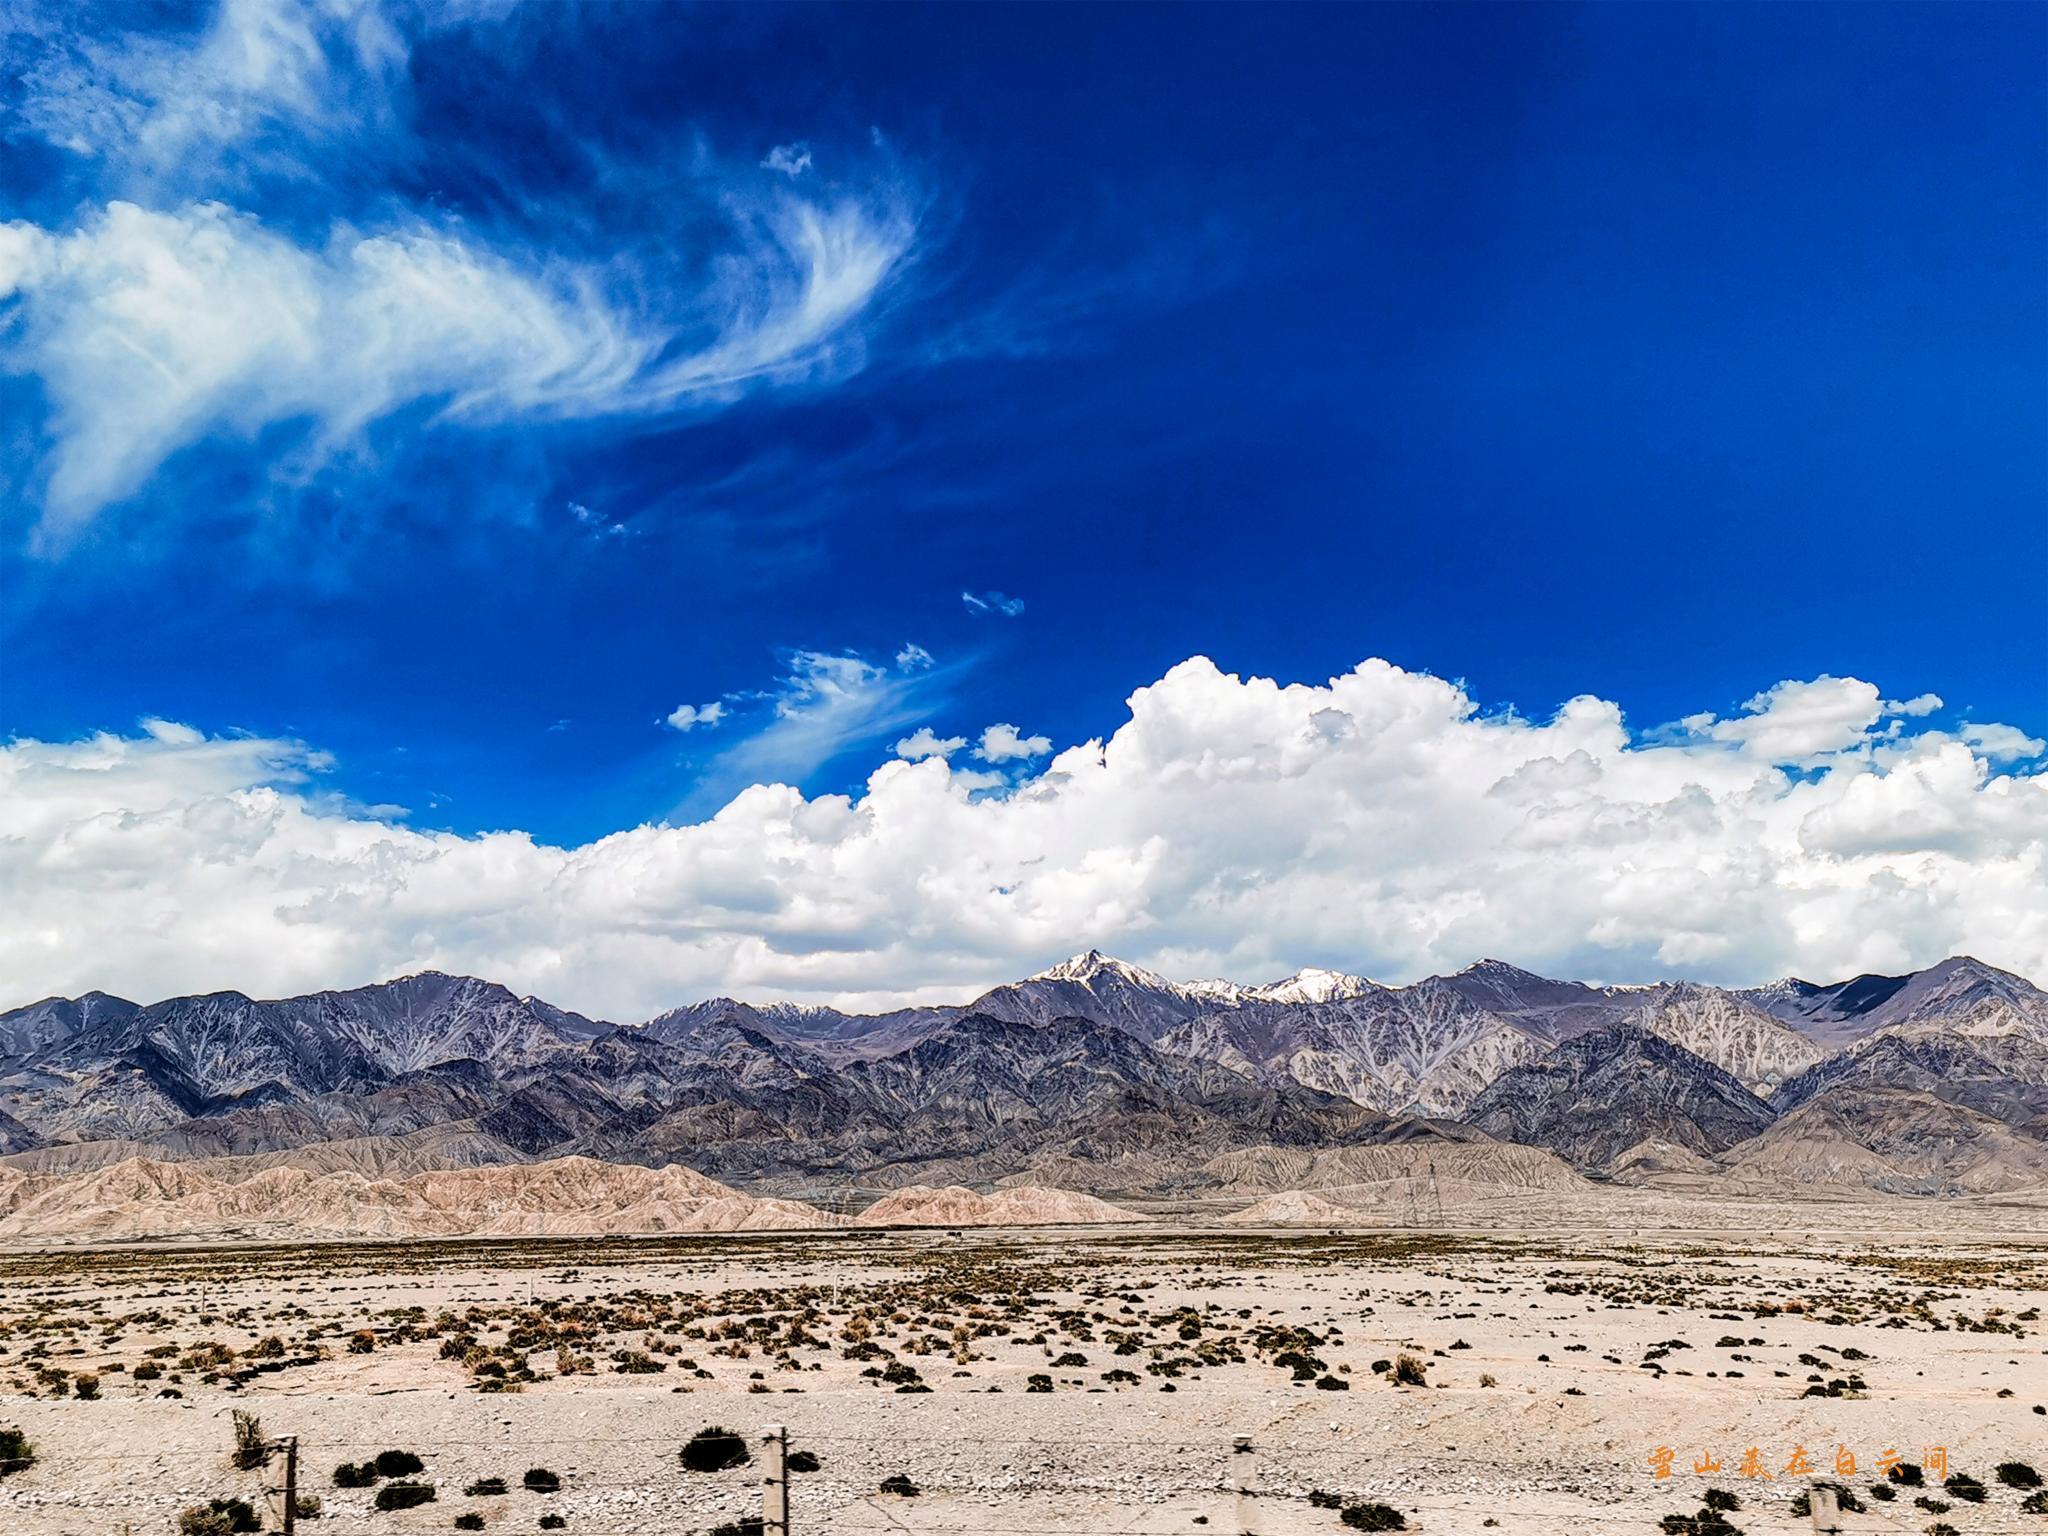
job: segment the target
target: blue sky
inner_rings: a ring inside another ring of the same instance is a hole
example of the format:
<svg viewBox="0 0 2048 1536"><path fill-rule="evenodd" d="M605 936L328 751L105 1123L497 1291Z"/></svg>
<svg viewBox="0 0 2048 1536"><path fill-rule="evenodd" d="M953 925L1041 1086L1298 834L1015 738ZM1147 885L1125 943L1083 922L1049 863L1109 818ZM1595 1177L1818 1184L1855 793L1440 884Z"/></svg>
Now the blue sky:
<svg viewBox="0 0 2048 1536"><path fill-rule="evenodd" d="M1198 654L1232 673L1320 683L1371 657L1464 683L1478 707L1541 719L1581 693L1616 702L1638 732L1705 711L1727 716L1782 679L1871 678L1891 700L1939 694L1941 726L1988 720L2048 734L2044 72L2048 12L2033 6L698 7L229 3L22 10L8 40L0 245L4 732L56 743L157 718L316 749L323 794L409 826L579 844L646 821L697 821L754 781L850 791L923 727L986 795L1127 718L1126 696Z"/></svg>
<svg viewBox="0 0 2048 1536"><path fill-rule="evenodd" d="M1469 680L1480 700L1540 714L1582 690L1619 700L1640 725L1735 702L1780 677L1852 672L2037 729L2048 724L2043 355L2042 11L2029 7L1203 8L713 9L537 6L435 31L396 17L410 54L380 76L329 36L330 121L274 110L240 140L190 145L167 166L56 144L16 112L3 188L10 215L65 229L117 194L166 208L209 197L315 245L338 223L451 225L516 264L586 263L651 311L691 312L702 265L734 248L718 204L782 179L900 203L916 234L845 339L859 361L721 403L434 425L434 400L403 401L308 470L303 422L211 426L54 553L25 555L53 424L37 377L12 380L7 728L55 737L156 716L309 738L337 754L346 791L458 829L515 824L567 839L673 810L764 704L682 737L659 723L678 704L775 689L795 650L887 659L914 642L950 666L915 702L945 734L1005 719L1066 742L1111 729L1129 689L1198 652L1231 669L1319 680L1370 654ZM77 38L18 39L16 56L141 47L116 8ZM839 760L789 762L813 786L862 777L898 714ZM156 43L196 48L215 12L173 9ZM780 144L806 145L812 165L792 179L757 164ZM1013 619L962 604L992 588L1024 603Z"/></svg>

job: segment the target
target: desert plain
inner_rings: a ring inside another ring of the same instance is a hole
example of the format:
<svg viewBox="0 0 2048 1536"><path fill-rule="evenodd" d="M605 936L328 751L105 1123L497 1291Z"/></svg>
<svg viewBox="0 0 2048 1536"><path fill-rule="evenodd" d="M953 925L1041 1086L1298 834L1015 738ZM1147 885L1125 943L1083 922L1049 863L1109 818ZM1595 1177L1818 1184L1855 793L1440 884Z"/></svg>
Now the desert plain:
<svg viewBox="0 0 2048 1536"><path fill-rule="evenodd" d="M0 1530L14 1536L174 1533L185 1510L235 1498L277 1530L284 1457L235 1465L236 1412L297 1447L300 1529L325 1536L474 1529L626 1536L745 1531L760 1512L769 1427L786 1426L791 1531L1086 1536L1403 1529L1443 1536L1810 1531L1817 1483L1848 1490L1840 1531L2048 1532L2034 1470L2048 1476L2048 1206L2022 1198L1763 1200L1613 1188L1592 1207L1543 1197L1418 1207L1413 1187L1375 1207L1291 1193L1236 1208L1164 1207L1088 1224L815 1228L791 1232L311 1240L16 1241L0 1258L0 1426L20 1429L34 1458L0 1478ZM691 1470L683 1449L709 1429L733 1431L751 1459L723 1470ZM339 1487L335 1473L394 1452L402 1471ZM1004 1218L932 1197L922 1213L937 1222ZM433 1488L410 1508L377 1508L393 1482ZM1057 1198L1013 1207L1041 1223L1064 1214Z"/></svg>

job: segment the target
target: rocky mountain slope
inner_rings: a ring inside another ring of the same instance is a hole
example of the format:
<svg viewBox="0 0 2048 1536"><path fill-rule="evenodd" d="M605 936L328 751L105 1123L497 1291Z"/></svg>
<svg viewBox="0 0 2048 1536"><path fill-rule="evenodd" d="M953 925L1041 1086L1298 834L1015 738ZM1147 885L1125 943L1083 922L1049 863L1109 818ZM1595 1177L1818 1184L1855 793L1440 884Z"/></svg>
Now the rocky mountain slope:
<svg viewBox="0 0 2048 1536"><path fill-rule="evenodd" d="M1514 1022L1538 1037L1554 1042L1614 1022L1640 1009L1644 987L1598 987L1579 982L1549 979L1496 959L1485 959L1440 980L1472 1005Z"/></svg>
<svg viewBox="0 0 2048 1536"><path fill-rule="evenodd" d="M1537 1062L1505 1071L1470 1107L1466 1122L1498 1138L1547 1147L1580 1166L1597 1166L1639 1142L1652 1138L1699 1152L1719 1152L1764 1130L1774 1119L1772 1108L1729 1073L1633 1023L1614 1025L1569 1039Z"/></svg>
<svg viewBox="0 0 2048 1536"><path fill-rule="evenodd" d="M1918 1091L1977 1110L2036 1134L2048 1134L2048 1045L2026 1033L1982 1035L1910 1024L1887 1029L1819 1062L1784 1083L1770 1098L1781 1113L1843 1089L1893 1088Z"/></svg>
<svg viewBox="0 0 2048 1536"><path fill-rule="evenodd" d="M1402 990L1372 987L1335 1000L1294 1005L1259 1003L1207 1013L1174 1028L1158 1042L1161 1049L1190 1059L1212 1061L1261 1081L1292 1080L1388 1113L1455 1117L1503 1070L1535 1060L1548 1044L1519 1025L1473 1006L1447 984L1427 982Z"/></svg>
<svg viewBox="0 0 2048 1536"><path fill-rule="evenodd" d="M1265 1161L1258 1188L1310 1187L1275 1170L1415 1144L1463 1157L1502 1141L1531 1143L1591 1169L1648 1146L1629 1166L1648 1177L1690 1156L1712 1160L1797 1112L1889 1092L1921 1095L2005 1125L2018 1141L1985 1140L1987 1168L1970 1172L1966 1153L1928 1163L1869 1146L1868 1176L1992 1187L2033 1176L2028 1147L2048 1141L2048 993L1965 956L1904 977L1864 977L1826 987L1795 980L1737 992L1680 981L1616 988L1553 980L1493 960L1400 988L1325 969L1270 983L1178 982L1092 951L965 1004L860 1016L820 1007L710 999L632 1026L607 1025L479 980L428 973L377 986L265 1002L227 992L139 1006L101 994L46 1000L0 1015L0 1162L26 1173L88 1172L131 1159L273 1159L267 1169L386 1182L431 1171L581 1156L654 1167L680 1163L770 1194L824 1187L1035 1182L1113 1194L1205 1187L1236 1157ZM1789 1158L1766 1143L1751 1171Z"/></svg>
<svg viewBox="0 0 2048 1536"><path fill-rule="evenodd" d="M1931 1195L2000 1193L2048 1185L2048 1143L2020 1134L1998 1119L1944 1098L1904 1089L1850 1087L1803 1104L1749 1141L1730 1149L1720 1161L1721 1169L1744 1179L1765 1178L1796 1186L1847 1186L1899 1194Z"/></svg>
<svg viewBox="0 0 2048 1536"><path fill-rule="evenodd" d="M1822 986L1792 977L1739 994L1827 1046L1840 1046L1892 1028L1936 1028L1983 1033L2025 1032L2048 1040L2048 995L2021 978L1964 955L1905 976L1862 975L1846 982Z"/></svg>
<svg viewBox="0 0 2048 1536"><path fill-rule="evenodd" d="M1822 1061L1825 1051L1762 1009L1729 992L1682 981L1648 990L1640 1010L1628 1016L1629 1022L1723 1069L1757 1094L1768 1094L1788 1079Z"/></svg>
<svg viewBox="0 0 2048 1536"><path fill-rule="evenodd" d="M138 1011L135 1003L100 992L89 992L74 999L50 998L0 1014L0 1061L24 1056L56 1046L84 1029L106 1022L122 1019Z"/></svg>

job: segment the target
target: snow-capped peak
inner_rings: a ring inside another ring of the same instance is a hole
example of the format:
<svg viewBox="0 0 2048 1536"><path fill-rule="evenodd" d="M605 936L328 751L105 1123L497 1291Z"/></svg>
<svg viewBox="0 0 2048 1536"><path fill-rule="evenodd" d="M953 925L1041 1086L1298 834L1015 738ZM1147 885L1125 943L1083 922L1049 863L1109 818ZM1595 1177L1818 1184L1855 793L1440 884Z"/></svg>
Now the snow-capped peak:
<svg viewBox="0 0 2048 1536"><path fill-rule="evenodd" d="M1170 990L1173 984L1151 972L1092 949L1026 978L1032 981L1066 981L1088 983L1106 973L1143 985Z"/></svg>
<svg viewBox="0 0 2048 1536"><path fill-rule="evenodd" d="M1246 996L1265 1002L1292 1003L1320 1003L1364 994L1372 989L1373 984L1365 978L1342 972L1313 967L1306 967L1279 981L1249 989Z"/></svg>

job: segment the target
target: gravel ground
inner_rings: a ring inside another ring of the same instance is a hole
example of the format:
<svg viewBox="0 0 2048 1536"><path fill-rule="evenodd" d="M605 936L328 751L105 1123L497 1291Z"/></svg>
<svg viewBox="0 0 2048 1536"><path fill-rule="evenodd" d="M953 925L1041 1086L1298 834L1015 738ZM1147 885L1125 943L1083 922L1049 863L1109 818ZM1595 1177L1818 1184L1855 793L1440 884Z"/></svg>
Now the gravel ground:
<svg viewBox="0 0 2048 1536"><path fill-rule="evenodd" d="M260 1501L282 1470L237 1471L228 1460L234 1407L300 1442L300 1488L324 1501L312 1536L447 1531L464 1511L505 1532L536 1532L547 1514L579 1536L681 1536L759 1511L762 1463L718 1473L685 1472L677 1448L714 1422L755 1437L776 1422L822 1465L792 1477L792 1530L1027 1533L1343 1532L1339 1511L1307 1498L1388 1505L1421 1533L1655 1532L1662 1515L1693 1512L1708 1485L1737 1492L1741 1531L1809 1530L1788 1508L1809 1479L1784 1469L1798 1449L1826 1476L1847 1446L1864 1491L1883 1451L1916 1463L1931 1446L1991 1487L1982 1505L1915 1488L1871 1510L1916 1533L1938 1518L1977 1536L2048 1527L1992 1476L1998 1461L2048 1462L2048 1345L2038 1320L2048 1249L1983 1233L1915 1234L1882 1247L1855 1233L1657 1237L1163 1232L1130 1230L867 1237L855 1254L802 1238L661 1245L534 1243L492 1251L488 1269L464 1245L0 1258L0 1423L26 1430L39 1459L0 1482L0 1531L9 1536L173 1532L181 1509L222 1496ZM494 1393L426 1322L463 1316L487 1353L517 1319L582 1319L594 1373L556 1376L553 1347L532 1352L535 1380ZM419 1453L436 1500L396 1514L373 1510L374 1491L335 1488L332 1468L388 1447ZM719 1320L809 1311L818 1346L716 1354ZM1406 1351L1425 1365L1427 1386L1395 1387L1372 1368ZM98 1375L100 1397L51 1396L50 1370ZM701 1336L668 1323L631 1328L650 1302L683 1307ZM1010 1330L943 1347L978 1306ZM860 1371L901 1364L930 1389L902 1393ZM611 1357L645 1348L660 1374L618 1374ZM185 1362L209 1342L235 1353L220 1374ZM277 1334L282 1364L233 1385ZM519 1486L530 1466L560 1474L551 1496ZM855 1316L871 1324L866 1358L846 1359ZM1290 1344L1315 1362L1310 1376L1272 1358ZM471 1498L463 1489L495 1475L513 1491ZM896 1473L919 1485L915 1498L878 1491ZM1773 1476L1738 1474L1751 1445ZM1931 1494L1955 1506L1938 1515L1911 1502ZM135 1379L152 1348L165 1375ZM1674 1453L1668 1480L1651 1463L1660 1446ZM1694 1473L1703 1454L1722 1459L1719 1475Z"/></svg>

